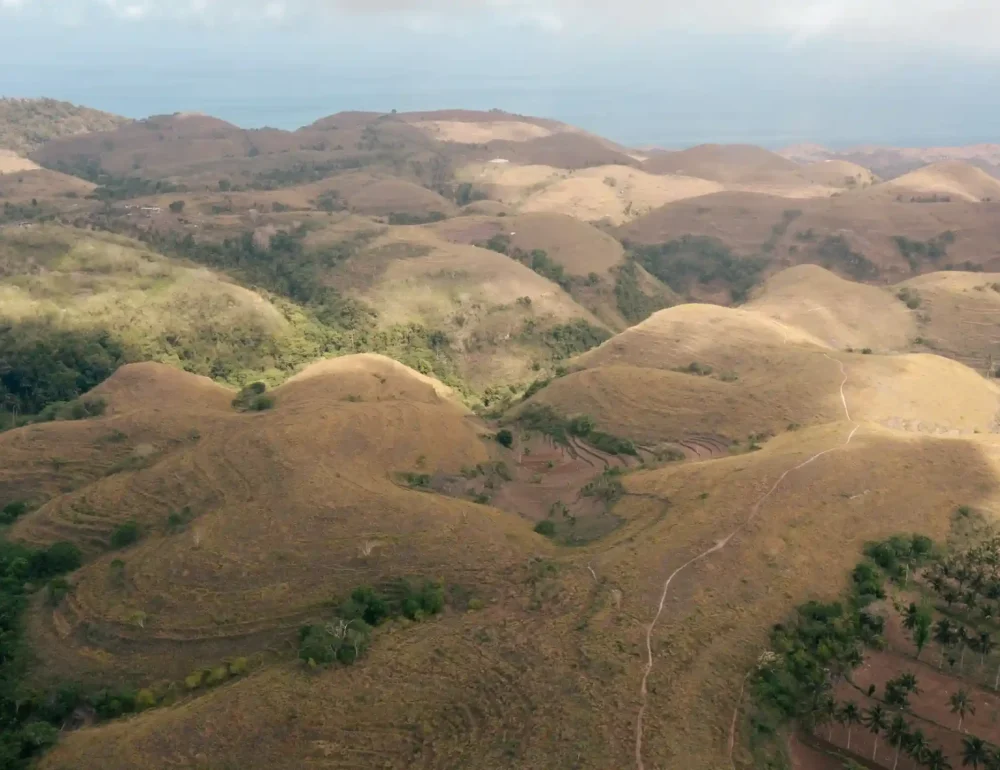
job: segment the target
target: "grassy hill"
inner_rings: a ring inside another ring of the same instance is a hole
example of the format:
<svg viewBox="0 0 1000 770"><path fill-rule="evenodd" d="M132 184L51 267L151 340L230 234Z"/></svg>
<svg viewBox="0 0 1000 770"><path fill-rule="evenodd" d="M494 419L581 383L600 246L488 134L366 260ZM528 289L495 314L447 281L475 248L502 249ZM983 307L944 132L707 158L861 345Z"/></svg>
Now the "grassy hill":
<svg viewBox="0 0 1000 770"><path fill-rule="evenodd" d="M861 613L857 565L869 540L922 532L947 550L968 531L985 532L1000 509L1000 390L995 381L1000 273L976 272L998 265L996 203L982 202L983 178L955 166L926 168L891 187L851 161L794 162L758 148L705 146L675 153L638 153L555 121L496 112L454 110L406 114L338 113L297 131L249 130L203 115L174 114L53 140L0 163L0 568L0 767L81 768L579 768L825 768L810 752L820 737L846 749L840 730L812 730L811 691L795 677L813 673L818 694L841 698L852 680L830 681L827 645L785 656L798 622L828 633L819 600ZM908 658L896 611L924 588L892 586L885 566L885 596L865 605L886 638L860 654L856 681L883 684L882 672ZM983 691L973 726L994 731L1000 700ZM950 674L937 670L906 718L920 714ZM935 724L953 757L959 734Z"/></svg>
<svg viewBox="0 0 1000 770"><path fill-rule="evenodd" d="M30 99L0 98L0 149L11 150L22 155L28 155L47 142L61 137L110 130L129 123L128 119L96 110L52 99Z"/></svg>

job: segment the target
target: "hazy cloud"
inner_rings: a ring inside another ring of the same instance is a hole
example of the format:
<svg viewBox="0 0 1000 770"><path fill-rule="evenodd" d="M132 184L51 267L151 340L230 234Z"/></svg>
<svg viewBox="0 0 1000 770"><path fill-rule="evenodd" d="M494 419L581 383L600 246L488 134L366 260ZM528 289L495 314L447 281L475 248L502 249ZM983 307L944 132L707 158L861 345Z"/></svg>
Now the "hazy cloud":
<svg viewBox="0 0 1000 770"><path fill-rule="evenodd" d="M314 23L346 13L369 16L416 30L498 23L530 26L557 35L613 33L624 36L661 30L681 30L714 34L766 34L799 43L825 38L842 39L845 43L918 46L966 52L995 53L995 41L1000 35L1000 19L995 0L131 0L0 0L0 8L52 12L58 14L70 5L133 19L168 17L286 21L308 19Z"/></svg>

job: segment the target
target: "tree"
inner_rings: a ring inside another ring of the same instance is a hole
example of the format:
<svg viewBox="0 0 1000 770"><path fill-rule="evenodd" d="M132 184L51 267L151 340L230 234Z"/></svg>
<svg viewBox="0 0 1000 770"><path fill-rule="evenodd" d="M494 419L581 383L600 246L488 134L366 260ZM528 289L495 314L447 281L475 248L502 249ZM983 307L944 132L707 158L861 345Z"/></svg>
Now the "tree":
<svg viewBox="0 0 1000 770"><path fill-rule="evenodd" d="M927 770L952 770L952 766L940 748L928 751L925 758L924 765Z"/></svg>
<svg viewBox="0 0 1000 770"><path fill-rule="evenodd" d="M934 639L941 647L941 656L939 664L939 669L943 667L944 658L946 650L953 643L955 632L954 626L948 618L943 618L934 625Z"/></svg>
<svg viewBox="0 0 1000 770"><path fill-rule="evenodd" d="M922 692L918 686L918 681L915 675L911 672L907 672L900 675L897 680L902 688L907 692L914 695L918 695Z"/></svg>
<svg viewBox="0 0 1000 770"><path fill-rule="evenodd" d="M919 659L923 649L930 639L932 622L932 616L929 608L925 607L921 607L915 618L912 633L913 641L917 649L917 654L916 658Z"/></svg>
<svg viewBox="0 0 1000 770"><path fill-rule="evenodd" d="M503 446L507 448L511 447L513 443L513 435L511 431L507 429L501 429L496 435L496 440Z"/></svg>
<svg viewBox="0 0 1000 770"><path fill-rule="evenodd" d="M962 758L962 762L963 766L970 766L975 770L988 761L989 757L989 752L985 741L975 736L970 736L963 739Z"/></svg>
<svg viewBox="0 0 1000 770"><path fill-rule="evenodd" d="M185 201L181 200L177 200L169 203L169 210L173 213L177 214L181 213L184 209L185 205Z"/></svg>
<svg viewBox="0 0 1000 770"><path fill-rule="evenodd" d="M886 730L886 736L889 744L896 749L894 757L893 770L896 770L897 765L900 752L902 748L907 742L909 738L909 727L906 721L901 715L897 714L893 719Z"/></svg>
<svg viewBox="0 0 1000 770"><path fill-rule="evenodd" d="M987 632L980 632L978 640L978 651L981 657L981 666L985 665L985 657L989 655L992 651L994 646L992 641L991 634Z"/></svg>
<svg viewBox="0 0 1000 770"><path fill-rule="evenodd" d="M929 746L926 737L921 729L917 728L910 733L908 740L904 748L906 752L917 766L925 762L929 751Z"/></svg>
<svg viewBox="0 0 1000 770"><path fill-rule="evenodd" d="M861 724L862 720L862 712L854 701L847 701L841 708L838 713L838 721L847 728L847 750L851 749L852 730L854 726Z"/></svg>
<svg viewBox="0 0 1000 770"><path fill-rule="evenodd" d="M877 753L878 739L880 734L888 727L888 723L885 711L880 705L876 705L865 712L863 719L863 725L874 735L875 740L872 757L874 762Z"/></svg>
<svg viewBox="0 0 1000 770"><path fill-rule="evenodd" d="M961 733L964 719L966 715L975 715L975 707L968 693L961 688L957 692L953 693L949 700L950 708L951 712L959 716L958 729Z"/></svg>

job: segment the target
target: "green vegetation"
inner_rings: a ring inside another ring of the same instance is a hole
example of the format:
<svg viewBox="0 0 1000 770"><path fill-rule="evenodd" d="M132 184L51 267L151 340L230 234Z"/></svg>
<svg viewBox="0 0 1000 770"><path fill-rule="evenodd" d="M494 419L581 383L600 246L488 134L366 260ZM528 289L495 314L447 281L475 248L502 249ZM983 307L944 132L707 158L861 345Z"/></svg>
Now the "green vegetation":
<svg viewBox="0 0 1000 770"><path fill-rule="evenodd" d="M125 548L135 543L139 540L141 533L137 522L130 520L119 525L113 530L110 540L110 546L114 549L120 549Z"/></svg>
<svg viewBox="0 0 1000 770"><path fill-rule="evenodd" d="M594 326L582 319L577 319L571 322L551 327L542 332L541 339L544 345L551 350L553 358L557 360L568 358L587 351L601 344L612 337L611 333L605 329Z"/></svg>
<svg viewBox="0 0 1000 770"><path fill-rule="evenodd" d="M106 332L62 329L49 320L14 322L0 322L0 404L9 410L24 414L37 414L50 407L45 419L79 419L101 413L103 408L98 400L68 404L104 380L130 358L124 347Z"/></svg>
<svg viewBox="0 0 1000 770"><path fill-rule="evenodd" d="M187 188L162 180L157 180L136 176L120 176L113 174L102 167L100 157L96 156L79 155L69 161L61 160L47 166L53 170L84 179L93 183L97 186L87 197L107 202L170 193L185 192Z"/></svg>
<svg viewBox="0 0 1000 770"><path fill-rule="evenodd" d="M4 770L20 770L29 766L36 757L55 742L65 714L59 713L59 702L45 693L30 691L23 682L30 660L30 653L24 643L22 618L31 592L81 565L81 555L76 546L69 543L56 543L45 550L36 550L0 540L0 767ZM57 593L63 584L51 582Z"/></svg>
<svg viewBox="0 0 1000 770"><path fill-rule="evenodd" d="M680 239L653 246L634 246L631 251L632 256L649 272L680 294L689 294L696 284L711 288L725 288L729 291L734 302L745 301L751 288L759 282L770 260L763 257L738 257L718 240L701 236L685 236Z"/></svg>
<svg viewBox="0 0 1000 770"><path fill-rule="evenodd" d="M545 519L546 520L539 521L534 528L535 532L546 537L553 537L556 533L555 523L551 520Z"/></svg>
<svg viewBox="0 0 1000 770"><path fill-rule="evenodd" d="M832 270L839 269L846 273L856 281L870 280L878 277L880 273L878 267L863 255L851 249L844 235L827 235L817 246L815 253L823 267Z"/></svg>
<svg viewBox="0 0 1000 770"><path fill-rule="evenodd" d="M427 214L395 213L388 214L388 223L395 226L410 225L422 225L437 222L444 220L447 216L442 212L434 211Z"/></svg>
<svg viewBox="0 0 1000 770"><path fill-rule="evenodd" d="M616 304L619 312L630 324L637 324L644 320L657 311L671 306L672 302L663 294L648 295L642 289L639 283L639 275L636 263L629 258L617 270L615 285L615 292Z"/></svg>
<svg viewBox="0 0 1000 770"><path fill-rule="evenodd" d="M348 599L340 604L330 621L320 625L308 625L300 629L298 657L312 667L327 666L337 662L349 666L359 659L370 645L372 630L387 620L402 617L417 622L442 612L445 602L444 588L438 582L424 580L418 583L407 580L400 580L393 583L382 592L367 586L357 587Z"/></svg>
<svg viewBox="0 0 1000 770"><path fill-rule="evenodd" d="M568 419L560 417L548 405L531 404L524 409L518 419L524 429L533 430L551 436L556 442L569 446L571 437L583 439L599 450L611 454L637 455L633 442L596 430L592 419L583 414Z"/></svg>
<svg viewBox="0 0 1000 770"><path fill-rule="evenodd" d="M955 242L955 233L949 230L942 233L925 242L910 239L905 236L894 236L893 239L900 253L909 264L912 272L917 272L923 260L928 259L935 263L947 256L947 247Z"/></svg>
<svg viewBox="0 0 1000 770"><path fill-rule="evenodd" d="M510 448L513 444L513 435L511 431L507 429L501 429L496 435L496 441L506 448Z"/></svg>
<svg viewBox="0 0 1000 770"><path fill-rule="evenodd" d="M849 591L845 600L826 603L812 601L800 606L791 621L774 627L771 634L770 650L761 657L753 682L755 706L751 715L752 743L756 752L766 752L778 730L786 721L795 720L811 730L838 714L831 695L834 684L862 663L864 649L884 646L884 618L866 609L874 602L886 597L884 586L886 579L905 584L911 570L934 559L934 544L922 535L894 537L864 546L865 557L852 572ZM864 715L870 728L877 735L887 728L887 721L877 713ZM906 678L888 689L896 691L895 699L905 696L910 680Z"/></svg>
<svg viewBox="0 0 1000 770"><path fill-rule="evenodd" d="M900 301L904 302L909 309L914 310L921 306L922 300L918 292L907 287L903 287L898 291L896 296Z"/></svg>
<svg viewBox="0 0 1000 770"><path fill-rule="evenodd" d="M622 468L613 467L607 469L600 475L583 487L581 494L588 497L593 497L603 502L609 507L625 496L625 490L620 478L622 474Z"/></svg>
<svg viewBox="0 0 1000 770"><path fill-rule="evenodd" d="M250 384L243 388L232 401L233 407L239 411L266 411L274 407L274 401L273 397L265 393L267 387L266 383L258 381Z"/></svg>
<svg viewBox="0 0 1000 770"><path fill-rule="evenodd" d="M0 98L0 148L8 149L26 155L37 149L46 142L56 138L87 132L109 131L131 121L115 115L57 100L44 98L38 99Z"/></svg>
<svg viewBox="0 0 1000 770"><path fill-rule="evenodd" d="M771 253L775 250L778 240L786 234L792 222L802 215L802 211L797 209L790 209L783 212L781 220L772 226L771 233L768 239L762 246L762 250L767 253Z"/></svg>

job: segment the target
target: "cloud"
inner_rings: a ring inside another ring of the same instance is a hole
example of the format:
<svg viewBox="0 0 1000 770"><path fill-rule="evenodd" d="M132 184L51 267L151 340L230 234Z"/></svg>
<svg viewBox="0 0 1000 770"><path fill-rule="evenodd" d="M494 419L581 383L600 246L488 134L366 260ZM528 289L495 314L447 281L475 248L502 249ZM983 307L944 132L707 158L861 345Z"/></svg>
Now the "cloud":
<svg viewBox="0 0 1000 770"><path fill-rule="evenodd" d="M791 43L806 44L813 40L836 39L851 44L892 48L916 46L965 52L997 53L995 41L1000 35L1000 13L995 12L997 0L136 0L132 2L109 0L74 0L92 8L124 17L229 19L321 23L346 14L420 31L493 24L530 27L552 34L616 34L620 36L676 31L710 34L748 34L782 38ZM68 0L0 0L0 7L27 7L57 12Z"/></svg>

